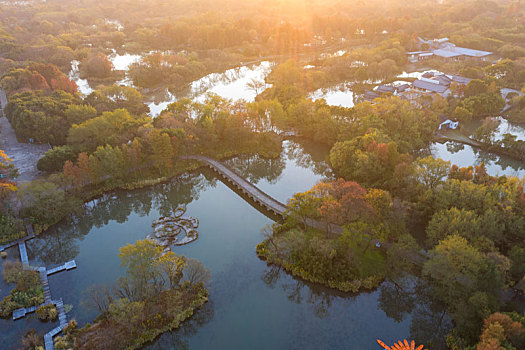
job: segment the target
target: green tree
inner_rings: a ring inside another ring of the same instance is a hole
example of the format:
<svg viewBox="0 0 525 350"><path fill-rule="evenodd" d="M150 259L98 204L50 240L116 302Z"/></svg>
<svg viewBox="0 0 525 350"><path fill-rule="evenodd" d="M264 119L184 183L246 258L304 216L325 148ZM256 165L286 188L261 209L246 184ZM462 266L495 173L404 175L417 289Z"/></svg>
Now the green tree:
<svg viewBox="0 0 525 350"><path fill-rule="evenodd" d="M367 187L371 187L385 189L394 191L403 187L411 171L410 165L411 161L410 155L399 153L397 144L378 132L374 131L349 141L339 142L334 145L330 152L330 162L336 174L346 179L355 181Z"/></svg>
<svg viewBox="0 0 525 350"><path fill-rule="evenodd" d="M472 112L465 108L459 106L455 108L454 111L453 115L455 119L462 123L467 123L471 121L472 117Z"/></svg>
<svg viewBox="0 0 525 350"><path fill-rule="evenodd" d="M479 79L473 79L467 84L465 89L464 91L464 95L465 97L469 97L477 95L484 94L488 93L488 88L487 84L483 81Z"/></svg>
<svg viewBox="0 0 525 350"><path fill-rule="evenodd" d="M319 212L318 210L322 202L322 198L319 198L314 191L310 190L310 191L299 193L297 193L292 197L287 205L287 211L289 215L290 219L294 220L303 224L306 230L307 224L309 219L315 219L319 217Z"/></svg>
<svg viewBox="0 0 525 350"><path fill-rule="evenodd" d="M436 296L446 304L450 313L456 324L457 330L464 337L472 341L477 337L482 321L486 317L498 307L499 299L499 293L502 287L502 280L495 267L483 254L469 244L465 238L457 235L450 235L443 240L430 252L430 257L423 266L423 274L433 280L432 289Z"/></svg>
<svg viewBox="0 0 525 350"><path fill-rule="evenodd" d="M483 93L478 95L474 95L463 100L460 104L460 106L468 110L472 113L472 118L478 118L486 116L493 116L499 113L505 105L505 101L499 93Z"/></svg>
<svg viewBox="0 0 525 350"><path fill-rule="evenodd" d="M131 87L119 85L112 85L96 90L86 97L85 101L96 109L99 114L104 112L111 111L118 109L127 109L131 115L138 117L142 117L149 111L149 107L143 102L143 96L135 89Z"/></svg>
<svg viewBox="0 0 525 350"><path fill-rule="evenodd" d="M65 118L65 111L72 105L79 104L81 100L77 97L60 90L57 90L51 93L46 93L43 91L31 91L13 95L10 99L5 109L5 113L10 121L19 139L26 141L32 138L38 143L50 143L54 145L63 145L66 140L67 131L71 127L71 123Z"/></svg>
<svg viewBox="0 0 525 350"><path fill-rule="evenodd" d="M79 151L94 151L98 146L108 144L114 146L133 140L137 133L138 128L150 122L147 118L139 119L132 117L128 111L124 109L118 109L111 112L104 112L101 116L88 120L81 124L72 126L67 136L68 144L75 149Z"/></svg>
<svg viewBox="0 0 525 350"><path fill-rule="evenodd" d="M75 161L77 156L76 154L70 146L64 145L66 146L58 146L54 147L45 153L43 157L38 161L37 166L38 170L48 172L53 172L62 171L65 161Z"/></svg>
<svg viewBox="0 0 525 350"><path fill-rule="evenodd" d="M18 195L22 203L24 215L32 219L34 223L44 227L48 227L57 223L66 216L79 211L82 207L82 202L78 199L70 195L53 183L41 181L33 181L33 182L22 185Z"/></svg>
<svg viewBox="0 0 525 350"><path fill-rule="evenodd" d="M93 155L98 159L98 164L97 162L96 168L98 172L98 178L109 178L114 182L119 178L126 173L126 169L124 167L124 158L120 148L116 147L115 148L109 145L104 146L99 146ZM88 162L89 165L89 159Z"/></svg>
<svg viewBox="0 0 525 350"><path fill-rule="evenodd" d="M76 124L80 124L84 122L97 116L97 110L91 106L87 105L70 105L65 111L65 115L66 119L71 125Z"/></svg>
<svg viewBox="0 0 525 350"><path fill-rule="evenodd" d="M448 236L453 235L461 236L467 239L471 242L474 238L478 238L482 233L482 222L480 217L475 212L453 207L453 208L435 213L429 223L426 230L428 239L432 246L437 244Z"/></svg>
<svg viewBox="0 0 525 350"><path fill-rule="evenodd" d="M450 168L450 162L428 156L429 157L423 158L418 158L413 164L415 173L414 174L416 181L421 184L427 189L435 189L438 185L443 183L447 176L449 172Z"/></svg>
<svg viewBox="0 0 525 350"><path fill-rule="evenodd" d="M171 140L168 134L163 133L159 130L153 130L148 137L152 152L152 158L160 172L164 174L169 173L173 166L173 160L175 153L171 144Z"/></svg>
<svg viewBox="0 0 525 350"><path fill-rule="evenodd" d="M407 272L416 272L416 266L412 257L417 257L419 254L421 249L412 235L405 233L399 237L395 243L393 243L387 251L387 266L390 277L401 276Z"/></svg>

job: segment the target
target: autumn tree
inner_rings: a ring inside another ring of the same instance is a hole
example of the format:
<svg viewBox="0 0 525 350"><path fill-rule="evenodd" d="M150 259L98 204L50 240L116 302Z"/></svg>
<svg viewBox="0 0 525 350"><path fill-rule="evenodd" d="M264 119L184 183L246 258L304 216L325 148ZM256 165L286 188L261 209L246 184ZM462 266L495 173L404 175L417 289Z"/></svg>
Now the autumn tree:
<svg viewBox="0 0 525 350"><path fill-rule="evenodd" d="M4 197L7 193L16 191L18 188L16 184L11 178L16 177L17 172L12 163L11 164L12 160L8 157L4 151L0 149L0 198Z"/></svg>
<svg viewBox="0 0 525 350"><path fill-rule="evenodd" d="M119 253L119 257L122 265L126 270L126 275L119 280L119 293L121 297L125 297L132 301L141 301L152 297L156 294L166 290L176 290L182 288L184 283L188 283L191 285L207 282L210 276L209 271L194 261L183 256L179 256L172 252L164 252L164 247L158 245L153 241L148 239L144 239L120 248Z"/></svg>
<svg viewBox="0 0 525 350"><path fill-rule="evenodd" d="M477 345L477 350L484 350L508 348L519 348L525 344L525 340L523 336L525 332L523 324L513 319L507 314L496 312L485 319L483 326L482 333L480 337L480 341ZM518 316L516 313L512 316Z"/></svg>
<svg viewBox="0 0 525 350"><path fill-rule="evenodd" d="M77 94L77 87L76 83L70 80L68 76L61 72L54 64L33 63L24 68L15 68L4 74L0 80L0 83L7 93L9 95L26 91L37 90L46 90L48 91L61 90L71 94Z"/></svg>
<svg viewBox="0 0 525 350"><path fill-rule="evenodd" d="M110 76L112 72L113 65L106 55L99 53L90 53L85 60L81 63L80 67L83 77L92 78L106 78Z"/></svg>
<svg viewBox="0 0 525 350"><path fill-rule="evenodd" d="M144 240L139 240L133 244L129 244L119 249L119 256L122 266L126 271L126 275L122 278L127 283L119 282L122 296L128 298L133 301L140 301L146 299L156 293L160 292L162 287L158 278L160 272L158 262L162 255L163 249L161 246L157 245L151 240L146 239ZM128 289L123 288L125 284Z"/></svg>
<svg viewBox="0 0 525 350"><path fill-rule="evenodd" d="M350 141L339 142L334 145L330 152L330 161L336 174L346 179L355 181L365 186L390 190L395 190L403 187L411 171L410 165L412 156L398 152L397 144L378 132L371 132Z"/></svg>
<svg viewBox="0 0 525 350"><path fill-rule="evenodd" d="M320 215L331 223L339 225L347 224L361 219L365 219L373 214L373 208L368 203L366 199L367 191L357 183L352 181L346 181L342 179L338 179L337 181L333 181L328 188L328 193L329 197L324 200L319 209Z"/></svg>

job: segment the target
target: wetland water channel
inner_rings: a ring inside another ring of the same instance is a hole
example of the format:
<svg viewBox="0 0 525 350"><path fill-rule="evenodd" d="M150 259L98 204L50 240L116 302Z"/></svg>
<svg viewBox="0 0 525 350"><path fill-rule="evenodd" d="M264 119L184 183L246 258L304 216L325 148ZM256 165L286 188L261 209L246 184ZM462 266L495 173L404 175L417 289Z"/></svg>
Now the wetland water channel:
<svg viewBox="0 0 525 350"><path fill-rule="evenodd" d="M269 266L255 255L255 246L264 239L262 228L274 222L217 179L217 175L203 168L201 172L185 174L163 184L139 190L112 192L88 203L84 214L61 224L28 243L30 261L52 266L75 258L78 268L65 274L51 276L49 282L54 294L62 297L65 303L74 306L67 316L76 319L80 327L92 321L98 314L84 305L85 291L92 284L112 284L123 272L117 255L120 247L144 238L152 230L151 223L160 216L169 215L181 204L187 205L186 215L199 218L199 240L185 246L173 248L174 252L201 260L212 273L209 302L178 330L164 334L146 349L337 349L374 349L376 337L391 343L400 337L428 338L420 332L439 335L447 328L442 323L429 328L432 319L442 316L442 311L429 309L412 299L410 309L391 282L385 282L377 291L355 295L338 293L294 279L280 269ZM320 180L332 176L325 160L328 151L313 144L297 140L285 142L280 159L269 160L256 157L239 157L225 162L264 191L285 203L295 192L307 190ZM28 327L41 331L52 328L52 324L43 324L33 315L22 321L1 320L1 341L9 349L16 349ZM0 288L3 296L9 292L10 286L2 284ZM9 250L9 259L17 259L17 250ZM407 285L415 285L412 279ZM419 320L424 316L427 323Z"/></svg>
<svg viewBox="0 0 525 350"><path fill-rule="evenodd" d="M426 295L424 282L411 275L395 283L386 280L376 291L357 294L339 293L295 279L277 267L268 266L256 256L255 246L264 239L263 229L274 222L261 209L254 206L219 180L217 175L203 168L199 171L182 175L164 184L133 191L114 191L88 203L84 214L60 224L27 244L31 264L52 267L74 258L78 266L76 270L50 277L49 281L54 294L63 298L64 303L73 306L67 317L76 319L80 327L92 321L99 314L85 305L85 290L95 284L113 284L123 272L117 255L120 247L146 237L152 230L152 222L162 216L170 216L179 205L187 205L186 215L199 219L199 238L191 244L173 248L174 252L198 259L211 271L210 301L178 330L164 334L145 348L152 349L375 349L377 337L389 344L400 338L413 338L435 350L444 348L442 341L451 326L442 308ZM268 160L257 157L236 157L225 162L269 195L285 203L297 192L308 190L320 180L332 176L325 161L328 151L317 145L300 140L284 141L281 158ZM244 67L205 77L192 84L192 98L197 99L208 90L229 98L253 99L252 94L246 87L246 82L253 78L263 80L271 65L264 62L250 67ZM432 145L430 153L464 167L486 161L489 174L525 175L523 166L489 154L481 153L469 147L448 143ZM30 327L43 333L52 328L54 324L44 324L33 315L18 321L0 319L2 349L18 349L23 335ZM150 103L154 116L176 97L167 95L168 99ZM6 296L13 287L0 280L0 297ZM338 88L337 104L352 91ZM10 249L8 259L18 259L18 250ZM505 125L512 133L525 135L522 128L512 129ZM120 68L128 66L119 56L116 61ZM129 61L138 57L126 56Z"/></svg>

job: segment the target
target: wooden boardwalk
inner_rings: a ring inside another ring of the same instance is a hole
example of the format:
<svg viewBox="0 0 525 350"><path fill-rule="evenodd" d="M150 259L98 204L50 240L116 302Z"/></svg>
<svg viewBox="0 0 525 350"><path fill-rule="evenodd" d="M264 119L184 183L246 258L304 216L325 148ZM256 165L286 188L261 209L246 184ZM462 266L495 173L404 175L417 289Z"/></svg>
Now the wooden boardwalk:
<svg viewBox="0 0 525 350"><path fill-rule="evenodd" d="M34 238L35 238L35 236L34 234L30 234L30 235L8 243L4 245L0 245L0 252L5 250L16 245L19 245L19 243L25 242Z"/></svg>
<svg viewBox="0 0 525 350"><path fill-rule="evenodd" d="M62 298L52 302L55 306L58 314L59 325L44 335L44 340L45 350L54 350L54 343L53 338L63 330L68 324L67 319L67 314L66 314Z"/></svg>
<svg viewBox="0 0 525 350"><path fill-rule="evenodd" d="M67 319L67 314L66 314L62 298L58 300L54 300L49 303L45 303L40 305L27 308L16 309L13 313L13 320L19 319L25 317L27 314L35 312L40 307L51 304L55 305L57 311L58 317L59 325L44 335L44 340L45 350L54 350L54 343L53 338L63 330L68 324Z"/></svg>
<svg viewBox="0 0 525 350"><path fill-rule="evenodd" d="M20 242L18 245L22 264L22 268L25 270L29 268L29 262L27 253L27 249L25 241L24 242Z"/></svg>
<svg viewBox="0 0 525 350"><path fill-rule="evenodd" d="M39 276L42 284L44 296L45 303L48 304L52 302L51 292L50 289L49 285L48 276L46 269L44 267L40 267L42 268L39 268Z"/></svg>
<svg viewBox="0 0 525 350"><path fill-rule="evenodd" d="M186 156L181 158L185 159L189 159L201 161L213 170L220 174L227 181L248 197L274 214L284 218L287 209L286 205L275 199L264 192L222 163L218 161L208 157L196 155L197 156Z"/></svg>
<svg viewBox="0 0 525 350"><path fill-rule="evenodd" d="M42 306L46 305L45 304L41 304L41 305L34 306L26 308L22 308L14 310L13 313L13 320L16 320L25 317L27 314L35 312L36 310Z"/></svg>
<svg viewBox="0 0 525 350"><path fill-rule="evenodd" d="M282 218L288 217L287 206L264 192L237 173L221 162L208 157L196 155L194 156L184 156L183 159L189 159L201 161L213 170L219 174L232 185L255 202L274 214ZM343 227L336 225L328 225L327 223L312 219L307 218L304 222L305 225L319 230L328 231L335 234L343 234Z"/></svg>
<svg viewBox="0 0 525 350"><path fill-rule="evenodd" d="M287 206L267 194L245 179L236 172L221 162L217 160L201 155L193 155L191 156L183 156L182 159L188 159L200 161L219 174L234 187L254 201L274 214L285 219L288 215ZM305 226L339 235L343 234L344 230L343 227L314 219L307 218L302 222ZM424 251L417 252L419 253L407 255L406 258L417 265L422 265L428 258L428 253ZM372 240L370 243L379 248L388 249L392 244L388 242L382 242L378 240Z"/></svg>
<svg viewBox="0 0 525 350"><path fill-rule="evenodd" d="M60 325L56 327L49 332L44 335L44 342L45 350L54 350L54 344L53 337L60 333L63 329L64 327Z"/></svg>
<svg viewBox="0 0 525 350"><path fill-rule="evenodd" d="M53 300L49 284L48 276L62 271L74 269L77 267L75 260L69 261L61 265L48 270L44 267L30 266L27 252L26 241L34 238L35 237L32 225L28 220L24 220L28 236L9 243L5 245L0 246L0 251L18 245L23 269L37 271L43 288L44 302L43 304L26 308L21 308L13 311L13 321L25 317L27 314L35 312L39 308L46 305L54 304L57 310L59 325L44 335L45 350L54 350L54 344L53 337L60 333L67 325L67 316L62 299L57 300Z"/></svg>

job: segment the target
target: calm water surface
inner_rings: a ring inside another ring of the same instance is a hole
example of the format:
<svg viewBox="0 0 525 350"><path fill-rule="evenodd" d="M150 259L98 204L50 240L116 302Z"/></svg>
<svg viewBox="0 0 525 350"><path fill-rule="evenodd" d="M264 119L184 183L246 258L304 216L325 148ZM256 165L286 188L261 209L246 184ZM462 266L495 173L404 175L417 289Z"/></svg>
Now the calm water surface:
<svg viewBox="0 0 525 350"><path fill-rule="evenodd" d="M152 97L152 101L148 105L150 109L150 116L154 117L159 115L170 104L183 97L187 97L193 100L201 103L205 101L208 94L215 94L227 99L234 101L243 100L250 102L254 100L257 94L255 90L247 89L247 84L252 81L264 83L265 77L270 73L272 62L264 61L259 64L248 66L243 66L227 70L221 73L213 73L205 76L191 83L190 88L176 95L171 93L167 88L160 91ZM272 85L264 84L265 88ZM260 89L259 93L265 89Z"/></svg>
<svg viewBox="0 0 525 350"><path fill-rule="evenodd" d="M151 223L160 216L170 214L180 204L187 204L187 215L198 218L200 223L198 240L186 246L173 248L175 252L200 260L211 270L213 276L210 286L210 302L179 330L162 335L149 349L375 349L378 336L388 342L411 336L420 339L441 338L450 324L436 321L443 319L441 309L419 303L414 280L409 279L404 289L386 281L377 291L355 295L337 293L293 279L278 268L271 267L256 257L255 246L264 239L262 229L273 222L219 180L212 172L185 174L165 184L136 191L121 191L108 194L88 204L85 213L73 222L64 223L29 244L29 254L49 267L74 258L79 266L76 270L60 273L49 278L53 296L63 298L65 303L74 306L68 317L76 319L81 326L93 320L98 314L83 304L85 289L94 284L112 284L123 272L117 255L120 247L144 238L152 230ZM294 193L308 189L322 179L332 176L324 161L327 151L313 144L286 141L280 160L267 160L256 157L241 157L228 160L229 165L280 201L287 201ZM41 323L33 317L19 321L1 320L1 339L14 349L28 326L47 332L55 325ZM0 285L3 295L8 292L8 286ZM17 257L14 250L10 256Z"/></svg>
<svg viewBox="0 0 525 350"><path fill-rule="evenodd" d="M170 104L182 97L187 97L199 102L204 102L208 93L216 94L222 97L235 101L242 99L246 101L253 101L257 95L256 91L247 88L247 84L252 81L263 82L266 76L270 72L272 63L267 61L260 62L262 63L247 66L243 66L227 70L221 73L213 73L205 76L191 83L190 87L186 90L181 92L176 95L172 93L166 88L159 89L152 93L150 93L145 97L150 100L147 103L150 109L149 115L152 117L158 116ZM124 71L126 76L123 79L116 82L116 84L134 87L132 81L126 72L129 70L130 65L141 60L144 55L130 54L120 54L114 53L108 57L113 64L115 70ZM86 79L80 79L78 65L79 61L73 61L69 77L77 83L79 91L82 96L88 96L93 90ZM270 87L271 85L265 83L265 87ZM264 89L260 89L259 94Z"/></svg>
<svg viewBox="0 0 525 350"><path fill-rule="evenodd" d="M447 142L443 144L439 143L435 143L431 146L432 156L446 160L461 167L467 167L484 163L489 174L493 176L498 176L505 175L523 177L525 176L525 164L508 157L501 156L474 148L470 146L452 142ZM525 140L525 128L521 125L513 124L509 122L504 118L498 117L500 123L494 134L494 140L501 140L506 132L517 136L517 140ZM481 125L482 121L475 121L464 126L464 130L467 134L471 134Z"/></svg>
<svg viewBox="0 0 525 350"><path fill-rule="evenodd" d="M325 99L327 104L331 106L338 106L350 108L354 106L355 102L355 95L352 89L352 83L342 83L329 88L322 88L315 91L308 96L313 100Z"/></svg>

